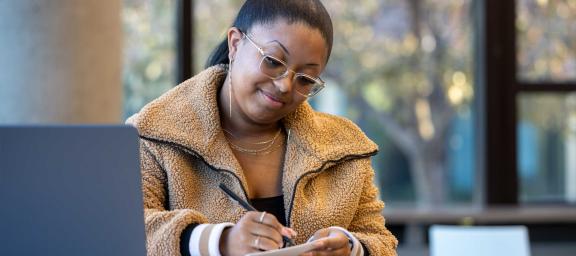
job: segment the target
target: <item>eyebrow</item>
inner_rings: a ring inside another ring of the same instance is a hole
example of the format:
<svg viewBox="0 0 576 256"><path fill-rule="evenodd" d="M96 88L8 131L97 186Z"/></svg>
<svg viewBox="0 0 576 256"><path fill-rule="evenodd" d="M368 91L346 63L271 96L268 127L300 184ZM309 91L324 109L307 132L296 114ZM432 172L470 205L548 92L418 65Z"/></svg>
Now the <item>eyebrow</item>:
<svg viewBox="0 0 576 256"><path fill-rule="evenodd" d="M272 43L274 42L278 44L289 56L290 54L287 48L281 43L277 40L271 40L273 41L269 41L268 43Z"/></svg>
<svg viewBox="0 0 576 256"><path fill-rule="evenodd" d="M268 42L269 43L276 43L288 54L286 55L290 55L289 51L288 50L282 43L277 40L273 40ZM310 64L306 64L306 66L319 66L319 64L313 63L308 63Z"/></svg>

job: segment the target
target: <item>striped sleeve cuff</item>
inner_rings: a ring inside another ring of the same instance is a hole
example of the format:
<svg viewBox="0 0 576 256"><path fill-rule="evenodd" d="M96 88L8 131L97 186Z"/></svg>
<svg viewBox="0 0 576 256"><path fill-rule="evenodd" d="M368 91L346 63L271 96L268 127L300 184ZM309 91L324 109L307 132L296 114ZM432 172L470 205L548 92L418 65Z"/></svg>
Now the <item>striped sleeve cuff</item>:
<svg viewBox="0 0 576 256"><path fill-rule="evenodd" d="M220 256L219 246L220 238L224 229L230 227L234 225L233 223L221 223L217 224L201 224L194 228L190 237L189 244L188 248L191 256Z"/></svg>
<svg viewBox="0 0 576 256"><path fill-rule="evenodd" d="M351 233L347 230L341 227L335 226L331 226L333 227L329 227L329 230L337 230L343 232L348 238L351 244L351 251L350 256L363 256L364 254L364 250L362 245L358 239Z"/></svg>

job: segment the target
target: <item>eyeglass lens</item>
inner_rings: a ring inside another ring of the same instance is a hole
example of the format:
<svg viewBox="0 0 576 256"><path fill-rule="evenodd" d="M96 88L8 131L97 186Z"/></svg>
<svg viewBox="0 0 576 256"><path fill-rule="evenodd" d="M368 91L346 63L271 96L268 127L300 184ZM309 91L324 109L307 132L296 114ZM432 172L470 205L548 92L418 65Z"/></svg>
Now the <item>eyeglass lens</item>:
<svg viewBox="0 0 576 256"><path fill-rule="evenodd" d="M273 79L277 79L285 76L288 72L288 68L284 63L277 59L268 55L264 55L260 67L262 72ZM316 80L304 74L296 73L293 82L297 85L296 90L302 94L308 96L312 94L312 92L317 91L319 86Z"/></svg>

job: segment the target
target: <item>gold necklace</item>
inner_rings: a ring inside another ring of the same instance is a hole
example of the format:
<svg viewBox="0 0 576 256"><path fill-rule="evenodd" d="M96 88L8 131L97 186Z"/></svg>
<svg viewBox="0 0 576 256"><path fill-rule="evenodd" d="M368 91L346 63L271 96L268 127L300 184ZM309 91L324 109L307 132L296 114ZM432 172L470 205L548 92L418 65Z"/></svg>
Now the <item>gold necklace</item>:
<svg viewBox="0 0 576 256"><path fill-rule="evenodd" d="M247 142L250 144L257 145L261 145L271 143L271 142L276 140L279 135L281 131L281 129L278 130L278 131L272 139L258 142ZM240 139L238 137L231 132L226 129L223 129L223 131L231 136L236 139Z"/></svg>
<svg viewBox="0 0 576 256"><path fill-rule="evenodd" d="M282 143L278 144L276 147L272 147L276 144L275 143L281 132L281 128L276 134L271 140L253 143L250 144L261 145L265 145L264 147L257 149L252 149L241 146L234 143L226 136L225 137L228 143L231 147L233 149L239 152L254 155L265 155L270 153L274 151L279 148L282 144ZM223 129L224 131L232 136L237 138L236 136L229 131Z"/></svg>
<svg viewBox="0 0 576 256"><path fill-rule="evenodd" d="M229 145L230 143L231 148L241 153L255 156L258 155L267 155L275 151L280 148L283 144L284 143L280 143L273 147L271 146L267 148L256 150L249 149L243 148L228 141Z"/></svg>

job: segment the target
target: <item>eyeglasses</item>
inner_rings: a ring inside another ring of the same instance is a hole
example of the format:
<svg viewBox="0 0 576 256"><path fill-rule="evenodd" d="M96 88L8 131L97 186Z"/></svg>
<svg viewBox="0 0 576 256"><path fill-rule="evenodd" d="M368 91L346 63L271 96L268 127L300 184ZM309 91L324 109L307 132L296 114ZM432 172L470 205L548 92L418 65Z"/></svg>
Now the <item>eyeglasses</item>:
<svg viewBox="0 0 576 256"><path fill-rule="evenodd" d="M314 77L307 74L296 72L288 68L286 62L283 61L271 55L265 53L262 47L258 46L248 35L242 32L244 37L254 46L255 46L262 57L259 66L261 72L271 79L275 80L285 78L290 72L294 73L293 83L295 87L296 92L306 97L311 97L315 95L325 87L325 82L318 77Z"/></svg>

